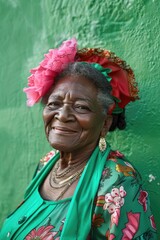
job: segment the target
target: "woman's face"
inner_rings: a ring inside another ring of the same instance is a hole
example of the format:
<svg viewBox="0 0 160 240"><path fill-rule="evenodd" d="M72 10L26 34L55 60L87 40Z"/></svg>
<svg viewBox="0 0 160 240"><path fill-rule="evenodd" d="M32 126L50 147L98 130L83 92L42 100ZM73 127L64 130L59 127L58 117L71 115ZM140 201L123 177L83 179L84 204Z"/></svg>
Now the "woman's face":
<svg viewBox="0 0 160 240"><path fill-rule="evenodd" d="M61 151L68 152L75 152L79 150L81 151L89 149L93 149L97 144L102 130L105 124L106 118L102 112L102 108L97 99L97 90L93 83L87 79L83 77L77 76L69 76L61 79L56 83L53 90L50 95L47 103L44 109L43 114L46 135L49 142L52 147Z"/></svg>

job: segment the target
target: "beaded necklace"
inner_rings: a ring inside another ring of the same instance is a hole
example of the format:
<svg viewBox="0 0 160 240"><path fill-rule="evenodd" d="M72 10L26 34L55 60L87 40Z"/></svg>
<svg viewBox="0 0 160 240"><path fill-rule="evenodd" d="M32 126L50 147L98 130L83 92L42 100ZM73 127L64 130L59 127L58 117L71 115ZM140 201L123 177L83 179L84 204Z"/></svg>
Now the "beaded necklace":
<svg viewBox="0 0 160 240"><path fill-rule="evenodd" d="M83 166L77 171L76 172L65 179L61 180L60 179L68 173L75 169L76 169L77 166L67 168L66 170L59 174L58 175L57 171L59 167L59 164L57 164L57 166L50 172L49 179L49 183L50 187L54 189L58 189L63 188L60 194L56 199L57 200L59 200L69 188L81 175L82 171L83 171L85 166ZM81 166L84 162L83 160L83 162L77 167Z"/></svg>

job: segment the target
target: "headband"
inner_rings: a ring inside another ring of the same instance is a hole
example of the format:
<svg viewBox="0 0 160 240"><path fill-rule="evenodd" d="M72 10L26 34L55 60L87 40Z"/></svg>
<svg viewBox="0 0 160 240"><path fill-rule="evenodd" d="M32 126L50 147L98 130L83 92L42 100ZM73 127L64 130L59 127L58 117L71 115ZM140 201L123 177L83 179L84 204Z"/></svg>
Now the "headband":
<svg viewBox="0 0 160 240"><path fill-rule="evenodd" d="M123 111L123 109L130 101L134 101L139 98L138 95L138 90L133 71L127 63L118 57L112 52L104 49L98 48L86 48L79 50L77 48L77 42L75 38L71 39L63 42L59 48L55 49L50 49L48 53L44 55L44 60L40 63L38 67L30 70L31 74L28 78L28 88L23 89L27 96L27 105L32 106L40 100L50 89L53 86L55 78L60 72L62 72L69 63L78 62L84 62L91 63L91 65L97 69L105 76L107 81L109 81L112 88L111 94L116 102L114 109L112 111L113 114L117 114Z"/></svg>

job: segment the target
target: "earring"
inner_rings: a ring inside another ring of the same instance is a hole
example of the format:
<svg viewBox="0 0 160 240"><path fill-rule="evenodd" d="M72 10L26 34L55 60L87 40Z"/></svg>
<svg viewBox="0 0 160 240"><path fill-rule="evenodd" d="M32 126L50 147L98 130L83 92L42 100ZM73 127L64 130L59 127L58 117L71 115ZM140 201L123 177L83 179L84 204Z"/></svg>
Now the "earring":
<svg viewBox="0 0 160 240"><path fill-rule="evenodd" d="M104 137L100 137L99 144L99 148L101 152L105 151L105 150L107 146L106 141Z"/></svg>

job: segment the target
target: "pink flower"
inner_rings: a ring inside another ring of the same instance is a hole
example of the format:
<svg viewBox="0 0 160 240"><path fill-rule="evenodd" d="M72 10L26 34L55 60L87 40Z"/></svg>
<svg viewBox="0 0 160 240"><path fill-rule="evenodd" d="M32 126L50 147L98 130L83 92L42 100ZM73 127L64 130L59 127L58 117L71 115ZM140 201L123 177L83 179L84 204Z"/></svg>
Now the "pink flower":
<svg viewBox="0 0 160 240"><path fill-rule="evenodd" d="M139 222L140 214L138 213L134 213L130 212L127 214L128 218L128 223L127 223L125 228L122 230L123 234L122 240L128 240L133 239L133 238L137 231L139 227Z"/></svg>
<svg viewBox="0 0 160 240"><path fill-rule="evenodd" d="M112 189L111 193L107 193L105 196L105 202L107 203L105 203L103 208L108 210L110 214L114 212L116 208L119 208L124 205L124 198L126 195L126 193L122 185L120 188L121 189L115 188Z"/></svg>
<svg viewBox="0 0 160 240"><path fill-rule="evenodd" d="M106 233L106 239L109 240L113 240L116 236L114 234L110 234L109 229Z"/></svg>
<svg viewBox="0 0 160 240"><path fill-rule="evenodd" d="M114 234L110 234L109 239L109 240L113 240L115 237L115 235Z"/></svg>
<svg viewBox="0 0 160 240"><path fill-rule="evenodd" d="M35 239L44 240L54 240L54 237L57 233L58 232L51 232L51 231L54 227L50 225L51 226L44 227L46 226L41 226L38 230L34 229L26 236L25 240L37 240ZM58 240L58 238L55 239L55 240L57 239Z"/></svg>
<svg viewBox="0 0 160 240"><path fill-rule="evenodd" d="M114 224L118 226L119 219L120 215L120 209L115 209L115 211L113 214L112 212L111 219L112 224Z"/></svg>
<svg viewBox="0 0 160 240"><path fill-rule="evenodd" d="M108 210L108 211L111 215L111 221L113 225L113 223L117 225L118 225L118 223L120 215L120 209L124 204L124 198L126 195L126 191L125 191L123 186L122 185L119 189L117 188L113 188L111 192L112 193L107 193L105 196L105 203L103 207L104 210Z"/></svg>
<svg viewBox="0 0 160 240"><path fill-rule="evenodd" d="M37 68L31 69L31 71L32 75L28 77L28 88L24 88L24 90L23 90L27 95L27 104L28 106L32 106L40 100L49 90L54 83L54 79L57 75L59 73L65 68L65 66L71 62L73 62L77 51L77 43L75 38L68 40L63 42L61 46L57 49L51 49L50 48L49 53L45 54L45 58L44 59Z"/></svg>
<svg viewBox="0 0 160 240"><path fill-rule="evenodd" d="M55 73L53 73L49 75L49 72L46 70L40 67L34 72L33 70L33 74L28 78L28 88L24 88L24 92L26 92L28 100L27 105L29 106L33 106L34 104L35 103L39 101L41 97L45 95L52 85L53 83L53 78L55 75Z"/></svg>
<svg viewBox="0 0 160 240"><path fill-rule="evenodd" d="M142 191L141 189L140 193L140 197L139 195L138 201L143 207L144 212L148 211L147 210L147 201L148 193L146 191Z"/></svg>
<svg viewBox="0 0 160 240"><path fill-rule="evenodd" d="M152 214L150 217L150 220L152 228L154 228L156 231L156 225L154 220L154 216Z"/></svg>

